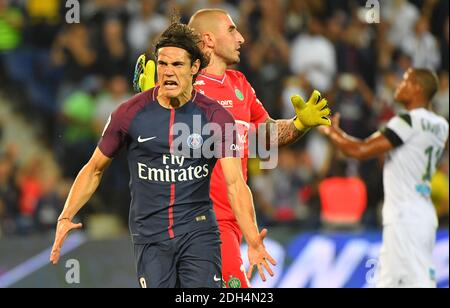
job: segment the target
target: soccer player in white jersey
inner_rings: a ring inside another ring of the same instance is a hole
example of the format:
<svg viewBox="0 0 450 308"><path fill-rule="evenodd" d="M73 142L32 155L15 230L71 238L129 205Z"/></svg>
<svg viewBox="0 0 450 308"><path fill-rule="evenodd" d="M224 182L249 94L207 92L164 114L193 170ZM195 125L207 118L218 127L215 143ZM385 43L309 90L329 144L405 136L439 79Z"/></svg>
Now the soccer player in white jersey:
<svg viewBox="0 0 450 308"><path fill-rule="evenodd" d="M365 140L358 140L345 134L339 127L339 115L335 116L332 127L324 127L320 130L330 138L334 145L350 157L363 160L387 153L387 157L384 167L384 187L385 197L383 209L383 241L378 266L377 287L397 288L402 287L436 287L435 271L433 267L432 256L438 224L436 213L430 198L430 180L443 153L447 143L449 126L446 120L429 110L430 101L438 89L438 80L436 75L427 69L410 69L406 72L402 81L396 90L395 100L403 105L406 111L390 120L385 127Z"/></svg>

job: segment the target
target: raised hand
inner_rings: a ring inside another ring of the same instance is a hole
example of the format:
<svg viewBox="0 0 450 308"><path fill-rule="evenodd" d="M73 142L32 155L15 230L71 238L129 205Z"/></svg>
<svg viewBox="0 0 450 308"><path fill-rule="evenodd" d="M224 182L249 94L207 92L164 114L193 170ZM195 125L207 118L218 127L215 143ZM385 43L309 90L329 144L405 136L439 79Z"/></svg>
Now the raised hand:
<svg viewBox="0 0 450 308"><path fill-rule="evenodd" d="M299 95L295 95L291 97L291 101L294 107L296 114L296 118L293 122L298 130L304 130L318 126L322 125L329 126L331 125L331 121L329 118L331 111L328 105L328 101L324 98L322 98L320 92L316 90L314 90L309 100L305 103L303 99Z"/></svg>

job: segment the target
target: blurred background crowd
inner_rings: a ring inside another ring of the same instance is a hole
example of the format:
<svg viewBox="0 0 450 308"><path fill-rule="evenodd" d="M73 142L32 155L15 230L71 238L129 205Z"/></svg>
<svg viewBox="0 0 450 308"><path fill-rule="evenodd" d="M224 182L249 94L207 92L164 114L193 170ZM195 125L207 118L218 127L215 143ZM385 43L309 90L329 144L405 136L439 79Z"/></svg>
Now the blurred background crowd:
<svg viewBox="0 0 450 308"><path fill-rule="evenodd" d="M211 7L224 8L230 13L246 40L243 46L241 63L236 67L245 74L273 119L294 117L289 97L296 92L307 98L313 89L319 89L328 99L334 112L340 112L342 127L347 133L360 138L368 137L400 110L393 98L395 88L407 67L425 67L435 70L440 78L440 89L433 102L434 111L449 120L449 24L447 0L398 0L380 1L380 23L370 24L366 22L365 1L351 0L97 0L80 1L81 23L69 25L64 18L68 10L65 0L0 0L0 237L31 234L52 230L75 176L89 158L98 141L109 114L122 102L133 95L131 83L135 59L140 53L153 49L152 41L169 25L169 17L174 8L180 12L185 23L196 9ZM327 228L374 229L380 227L380 210L383 199L382 178L383 158L360 162L346 158L338 152L317 132L312 131L299 142L280 151L278 169L261 171L257 160L250 160L249 177L261 226L291 225L301 229L316 230ZM99 190L79 216L87 228L104 225L112 232L126 230L129 203L128 170L123 151L106 172ZM442 226L448 226L448 148L432 181L433 198Z"/></svg>

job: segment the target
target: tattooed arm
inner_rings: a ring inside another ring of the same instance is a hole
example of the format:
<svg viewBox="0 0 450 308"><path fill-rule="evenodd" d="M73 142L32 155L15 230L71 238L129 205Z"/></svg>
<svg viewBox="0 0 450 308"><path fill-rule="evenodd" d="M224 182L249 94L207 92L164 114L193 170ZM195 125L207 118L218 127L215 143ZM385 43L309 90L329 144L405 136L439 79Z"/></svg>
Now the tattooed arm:
<svg viewBox="0 0 450 308"><path fill-rule="evenodd" d="M296 118L289 120L274 120L269 118L266 122L267 126L266 131L266 144L275 145L279 147L291 144L295 142L303 136L309 129L322 125L330 126L331 122L329 118L331 111L328 106L328 103L326 99L322 98L320 92L315 90L306 104L298 94L291 97L291 101L294 107L296 114Z"/></svg>
<svg viewBox="0 0 450 308"><path fill-rule="evenodd" d="M265 145L267 151L270 145L280 147L292 144L302 137L312 128L322 125L330 126L331 122L329 118L331 111L325 98L322 98L320 92L314 90L309 100L305 103L299 95L295 95L291 97L291 101L294 107L296 117L292 119L285 119L275 120L269 117L265 123Z"/></svg>
<svg viewBox="0 0 450 308"><path fill-rule="evenodd" d="M270 144L275 145L282 147L294 143L302 137L309 130L301 130L303 131L298 130L294 124L294 119L289 120L287 119L275 120L270 118L266 121L267 127L267 132L268 130L267 138L271 137L270 138Z"/></svg>

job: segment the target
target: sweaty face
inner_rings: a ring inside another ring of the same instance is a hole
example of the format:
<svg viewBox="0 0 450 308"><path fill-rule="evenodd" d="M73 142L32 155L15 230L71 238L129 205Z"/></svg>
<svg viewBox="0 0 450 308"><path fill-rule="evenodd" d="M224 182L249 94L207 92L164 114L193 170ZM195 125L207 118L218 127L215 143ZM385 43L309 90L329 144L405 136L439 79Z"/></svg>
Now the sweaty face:
<svg viewBox="0 0 450 308"><path fill-rule="evenodd" d="M240 62L240 52L239 50L241 46L245 41L243 37L239 32L236 27L236 26L229 15L221 14L218 17L218 27L214 34L216 40L214 49L214 53L224 61L227 65L231 65L236 64Z"/></svg>
<svg viewBox="0 0 450 308"><path fill-rule="evenodd" d="M192 64L188 54L184 49L173 47L163 47L158 50L157 69L158 81L160 85L160 94L169 98L178 98L184 95L190 96L192 87L192 81L193 77L197 72L199 68L199 64L198 61Z"/></svg>
<svg viewBox="0 0 450 308"><path fill-rule="evenodd" d="M408 103L411 99L413 95L416 95L416 88L415 86L413 72L409 70L404 74L403 79L397 88L395 94L395 100L400 103L404 104Z"/></svg>

